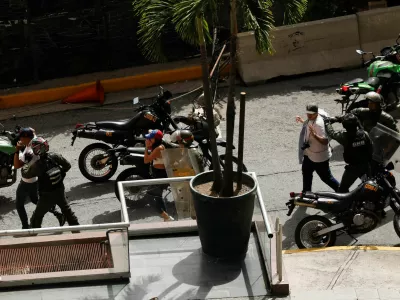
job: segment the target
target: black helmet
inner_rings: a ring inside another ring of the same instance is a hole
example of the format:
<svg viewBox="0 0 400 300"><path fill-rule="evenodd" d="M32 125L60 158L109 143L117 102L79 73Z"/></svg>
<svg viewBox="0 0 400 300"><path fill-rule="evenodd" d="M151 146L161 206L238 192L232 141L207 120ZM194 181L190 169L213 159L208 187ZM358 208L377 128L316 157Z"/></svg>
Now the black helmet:
<svg viewBox="0 0 400 300"><path fill-rule="evenodd" d="M359 125L359 123L358 119L354 114L350 113L344 116L342 123L343 127L347 130L345 131L352 131L352 132L356 131Z"/></svg>

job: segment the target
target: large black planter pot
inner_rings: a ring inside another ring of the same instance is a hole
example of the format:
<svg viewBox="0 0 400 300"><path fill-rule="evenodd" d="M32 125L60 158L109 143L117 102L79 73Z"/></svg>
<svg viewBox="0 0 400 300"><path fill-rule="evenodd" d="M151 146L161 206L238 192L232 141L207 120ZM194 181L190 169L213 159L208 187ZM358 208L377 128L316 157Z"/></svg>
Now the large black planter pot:
<svg viewBox="0 0 400 300"><path fill-rule="evenodd" d="M243 183L252 188L248 193L238 196L227 198L218 198L200 194L195 187L201 184L213 181L213 172L209 171L196 175L190 182L190 186L196 212L198 229L203 252L208 255L216 258L230 260L240 260L245 258L247 252L251 229L254 206L254 201L256 193L256 184L253 178L249 175L243 173Z"/></svg>

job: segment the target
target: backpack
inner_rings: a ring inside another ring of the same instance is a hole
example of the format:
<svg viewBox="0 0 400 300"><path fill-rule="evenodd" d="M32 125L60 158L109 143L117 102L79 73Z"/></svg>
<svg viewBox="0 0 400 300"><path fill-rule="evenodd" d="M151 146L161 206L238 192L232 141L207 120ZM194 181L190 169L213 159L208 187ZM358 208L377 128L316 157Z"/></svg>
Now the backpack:
<svg viewBox="0 0 400 300"><path fill-rule="evenodd" d="M63 184L63 180L65 176L65 174L62 170L62 169L55 161L51 156L52 155L48 155L44 162L45 166L45 170L41 179L39 177L41 190L49 191L54 190L61 187Z"/></svg>

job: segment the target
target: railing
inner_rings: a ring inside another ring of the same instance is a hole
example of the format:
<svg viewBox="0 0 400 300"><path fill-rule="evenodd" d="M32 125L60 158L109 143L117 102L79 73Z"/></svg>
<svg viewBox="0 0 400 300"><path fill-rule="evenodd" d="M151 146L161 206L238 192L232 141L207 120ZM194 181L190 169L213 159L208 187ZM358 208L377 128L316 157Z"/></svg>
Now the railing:
<svg viewBox="0 0 400 300"><path fill-rule="evenodd" d="M271 228L262 195L260 186L257 179L256 173L252 172L247 173L253 177L257 186L257 204L259 207L261 214L261 219L259 220L255 219L257 233L261 246L262 253L267 270L269 281L272 286L277 283L284 281L283 274L282 247L282 226L279 222L279 219L276 220L275 233ZM170 184L190 181L194 176L187 176L185 177L180 177L157 179L139 180L119 182L118 183L119 194L121 198L121 201L125 202L124 189L126 187L144 186L164 184Z"/></svg>
<svg viewBox="0 0 400 300"><path fill-rule="evenodd" d="M275 233L271 228L259 184L255 172L247 173L253 177L257 186L257 201L261 214L260 218L255 217L255 222L258 238L260 242L261 249L268 275L269 282L273 288L276 282L280 283L284 281L283 274L282 249L282 226L279 222L279 219L276 220ZM120 197L121 209L121 222L117 223L112 223L85 225L27 229L15 230L4 230L0 231L0 236L30 235L44 233L57 233L71 231L80 231L106 229L120 229L124 228L128 231L130 225L124 192L125 187L143 186L165 184L171 184L190 181L194 176L188 176L184 177L179 177L158 179L140 180L118 182L118 188Z"/></svg>
<svg viewBox="0 0 400 300"><path fill-rule="evenodd" d="M59 233L71 231L80 231L95 230L106 229L104 230L113 229L124 229L128 230L130 223L125 199L123 196L120 201L121 205L121 222L100 224L83 225L69 226L58 227L38 228L25 229L13 230L0 230L0 236L6 236L29 235L33 235L43 233Z"/></svg>
<svg viewBox="0 0 400 300"><path fill-rule="evenodd" d="M250 174L255 180L257 184L257 193L258 205L261 212L262 220L256 220L255 222L258 238L260 242L262 253L267 271L268 278L272 291L281 294L288 294L288 282L284 280L283 271L282 242L282 226L280 223L279 218L276 218L275 231L272 231L269 221L262 195L260 186L257 179L256 173L252 172ZM281 284L285 281L285 285Z"/></svg>

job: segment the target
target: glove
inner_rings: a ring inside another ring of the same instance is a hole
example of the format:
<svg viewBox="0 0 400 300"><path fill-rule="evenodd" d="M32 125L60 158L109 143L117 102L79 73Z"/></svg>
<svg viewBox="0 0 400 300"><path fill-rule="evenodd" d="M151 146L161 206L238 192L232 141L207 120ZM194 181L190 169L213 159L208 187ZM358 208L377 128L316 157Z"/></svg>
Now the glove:
<svg viewBox="0 0 400 300"><path fill-rule="evenodd" d="M335 119L334 123L335 122L342 123L343 119L343 116L335 116L334 120Z"/></svg>

